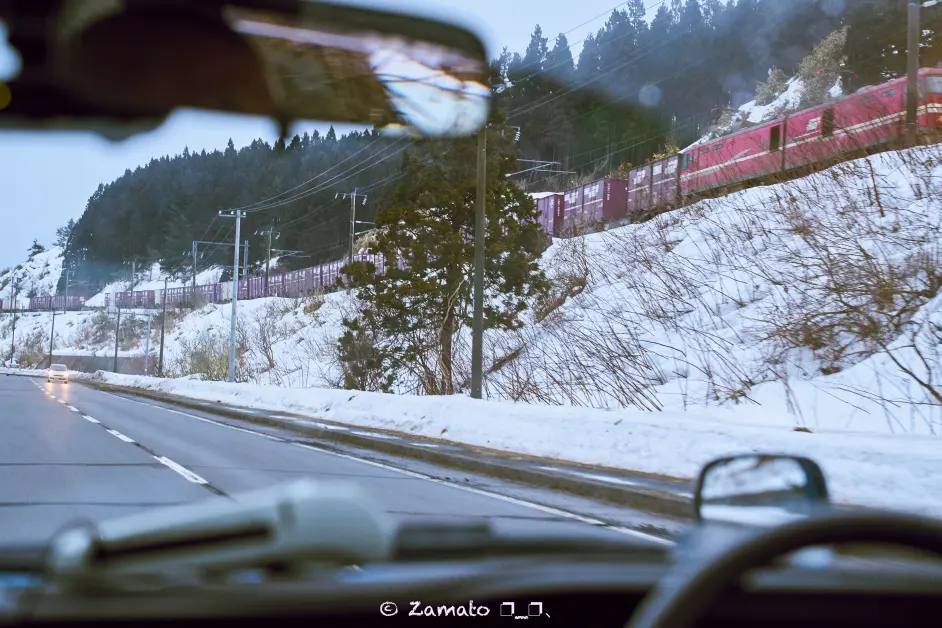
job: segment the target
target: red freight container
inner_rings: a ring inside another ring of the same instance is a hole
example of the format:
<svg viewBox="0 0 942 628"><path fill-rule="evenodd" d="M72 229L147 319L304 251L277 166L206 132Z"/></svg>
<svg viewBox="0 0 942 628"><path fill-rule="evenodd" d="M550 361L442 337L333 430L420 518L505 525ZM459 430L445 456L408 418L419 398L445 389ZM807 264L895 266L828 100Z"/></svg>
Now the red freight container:
<svg viewBox="0 0 942 628"><path fill-rule="evenodd" d="M583 187L582 221L586 224L617 221L625 217L627 210L627 181L618 179L603 179Z"/></svg>
<svg viewBox="0 0 942 628"><path fill-rule="evenodd" d="M652 163L651 182L651 207L655 208L665 206L675 205L678 200L679 189L678 170L680 157L676 155Z"/></svg>
<svg viewBox="0 0 942 628"><path fill-rule="evenodd" d="M568 191L564 194L563 209L563 214L561 227L563 231L567 231L573 228L577 223L581 222L582 215L583 195L583 188L579 187Z"/></svg>
<svg viewBox="0 0 942 628"><path fill-rule="evenodd" d="M548 235L557 235L561 229L564 207L564 194L553 194L537 200L537 207L540 213L538 221Z"/></svg>
<svg viewBox="0 0 942 628"><path fill-rule="evenodd" d="M120 292L116 294L116 305L121 308L138 307L147 307L151 308L155 307L155 291L151 290L149 291L130 291Z"/></svg>
<svg viewBox="0 0 942 628"><path fill-rule="evenodd" d="M628 215L636 214L650 210L652 179L652 163L632 169L628 175L628 190L627 211Z"/></svg>

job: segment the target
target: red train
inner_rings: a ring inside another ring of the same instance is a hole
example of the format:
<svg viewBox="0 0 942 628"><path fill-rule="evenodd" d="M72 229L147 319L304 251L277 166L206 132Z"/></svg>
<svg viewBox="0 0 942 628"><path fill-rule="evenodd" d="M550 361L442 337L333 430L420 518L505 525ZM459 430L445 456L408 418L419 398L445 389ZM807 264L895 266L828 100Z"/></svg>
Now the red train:
<svg viewBox="0 0 942 628"><path fill-rule="evenodd" d="M898 78L880 85L864 88L854 93L821 105L743 128L728 135L692 146L679 154L629 170L627 181L607 179L537 200L541 224L547 233L558 236L571 235L579 229L637 219L708 196L776 175L786 178L802 174L804 169L836 162L891 143L905 136L905 110L906 78ZM921 134L942 129L942 68L923 68L918 73L919 96L918 125Z"/></svg>

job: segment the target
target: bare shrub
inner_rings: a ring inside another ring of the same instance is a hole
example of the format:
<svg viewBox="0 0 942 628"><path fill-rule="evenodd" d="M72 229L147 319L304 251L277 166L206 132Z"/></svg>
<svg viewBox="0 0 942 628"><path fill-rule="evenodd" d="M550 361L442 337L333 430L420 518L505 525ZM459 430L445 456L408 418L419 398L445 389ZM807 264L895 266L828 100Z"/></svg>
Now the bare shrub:
<svg viewBox="0 0 942 628"><path fill-rule="evenodd" d="M190 338L185 337L181 338L171 364L171 369L177 377L193 375L200 375L207 380L218 381L226 381L228 377L229 340L228 333L208 327ZM244 334L237 334L235 381L240 382L248 381L244 361L246 350Z"/></svg>
<svg viewBox="0 0 942 628"><path fill-rule="evenodd" d="M262 375L266 375L270 383L281 385L285 382L286 364L279 364L281 355L277 346L288 339L297 331L297 326L289 325L284 319L286 309L285 304L279 300L268 301L262 308L256 309L246 321L240 320L247 349L247 360L252 379L258 381ZM290 307L286 312L292 312Z"/></svg>
<svg viewBox="0 0 942 628"><path fill-rule="evenodd" d="M23 335L21 340L16 343L15 351L20 367L30 369L35 368L39 368L48 357L48 338L43 331L38 329Z"/></svg>
<svg viewBox="0 0 942 628"><path fill-rule="evenodd" d="M88 349L100 346L109 341L113 342L114 338L115 321L107 314L103 311L96 311L92 316L81 323L76 330L73 342L79 349Z"/></svg>

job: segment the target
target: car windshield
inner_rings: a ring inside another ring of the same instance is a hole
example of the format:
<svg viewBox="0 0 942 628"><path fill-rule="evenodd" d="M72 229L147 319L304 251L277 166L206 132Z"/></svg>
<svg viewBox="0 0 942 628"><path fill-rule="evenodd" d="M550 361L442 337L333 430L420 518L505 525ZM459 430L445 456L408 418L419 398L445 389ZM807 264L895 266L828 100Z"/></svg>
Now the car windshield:
<svg viewBox="0 0 942 628"><path fill-rule="evenodd" d="M798 451L821 464L836 503L942 515L942 246L942 149L937 142L942 108L942 4L921 9L917 117L907 126L906 6L894 0L581 0L364 0L358 4L451 20L479 33L491 62L490 122L483 133L437 140L382 133L372 123L310 122L281 129L271 119L180 108L162 126L121 141L86 132L0 130L4 221L0 236L0 356L9 376L0 376L0 444L15 472L0 474L0 539L13 543L47 539L70 520L94 520L273 485L298 477L352 481L364 487L395 520L487 521L501 530L604 536L662 543L691 525L692 482L709 459L744 452ZM0 32L0 109L8 105L19 58ZM374 61L392 74L397 52L379 45ZM295 58L284 72L325 81Z"/></svg>

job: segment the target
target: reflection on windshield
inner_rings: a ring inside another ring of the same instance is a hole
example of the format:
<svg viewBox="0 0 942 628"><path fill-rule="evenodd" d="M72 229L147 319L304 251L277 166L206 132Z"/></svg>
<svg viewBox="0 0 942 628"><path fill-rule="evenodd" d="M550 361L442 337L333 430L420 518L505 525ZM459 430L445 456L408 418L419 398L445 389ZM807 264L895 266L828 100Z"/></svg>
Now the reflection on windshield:
<svg viewBox="0 0 942 628"><path fill-rule="evenodd" d="M304 118L304 111L314 102L322 109L328 100L334 108L326 116L338 120L370 120L391 134L406 129L417 134L435 136L471 133L486 120L490 93L483 81L485 68L480 62L438 45L370 32L340 33L288 23L285 19L242 9L228 11L233 29L249 37L269 66L269 76L277 78L271 86L276 101L288 112L298 112L297 118Z"/></svg>

